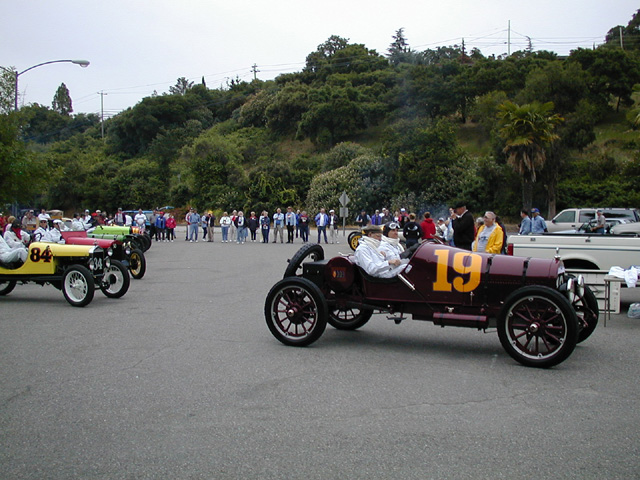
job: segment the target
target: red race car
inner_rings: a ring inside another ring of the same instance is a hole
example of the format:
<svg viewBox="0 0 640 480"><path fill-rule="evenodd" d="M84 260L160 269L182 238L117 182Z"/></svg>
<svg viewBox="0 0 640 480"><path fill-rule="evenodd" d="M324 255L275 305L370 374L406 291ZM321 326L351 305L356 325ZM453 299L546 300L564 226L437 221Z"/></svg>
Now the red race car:
<svg viewBox="0 0 640 480"><path fill-rule="evenodd" d="M440 326L468 327L483 330L497 328L500 342L509 355L526 366L546 368L559 364L570 356L577 344L589 337L596 327L599 315L596 297L581 278L567 274L560 258L548 260L471 252L442 244L424 243L415 251L403 272L391 279L372 277L356 264L352 255L324 259L324 251L319 244L304 245L289 262L284 277L271 288L265 303L266 322L273 335L285 345L302 346L311 344L323 334L327 323L338 329L353 330L364 326L374 313L384 313L398 325L408 314L415 320L426 320Z"/></svg>

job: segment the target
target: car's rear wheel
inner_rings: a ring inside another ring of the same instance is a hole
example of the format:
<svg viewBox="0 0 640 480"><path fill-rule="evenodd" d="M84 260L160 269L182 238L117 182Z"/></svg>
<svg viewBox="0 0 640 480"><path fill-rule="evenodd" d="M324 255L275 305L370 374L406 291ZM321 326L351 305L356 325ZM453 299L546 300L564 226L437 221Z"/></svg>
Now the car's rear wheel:
<svg viewBox="0 0 640 480"><path fill-rule="evenodd" d="M275 284L267 295L265 306L265 318L269 329L276 339L286 345L293 346L306 346L316 341L325 330L327 322L327 306L325 298L319 288L309 280L298 277L288 277Z"/></svg>
<svg viewBox="0 0 640 480"><path fill-rule="evenodd" d="M599 313L599 309L597 299L594 293L588 286L584 286L584 293L581 297L575 296L572 305L577 314L580 329L579 330L577 343L580 343L587 339L594 331L598 323Z"/></svg>
<svg viewBox="0 0 640 480"><path fill-rule="evenodd" d="M283 278L301 276L303 272L303 263L306 261L316 261L324 259L324 251L321 245L317 244L306 244L299 249L290 260L288 260L289 263L285 271Z"/></svg>
<svg viewBox="0 0 640 480"><path fill-rule="evenodd" d="M104 275L101 282L100 287L105 296L112 298L120 298L127 292L130 285L130 280L129 273L122 263L116 260L112 260L109 267L105 268Z"/></svg>
<svg viewBox="0 0 640 480"><path fill-rule="evenodd" d="M131 251L129 258L129 269L134 279L139 279L143 278L146 272L146 260L142 251L138 249L135 249Z"/></svg>
<svg viewBox="0 0 640 480"><path fill-rule="evenodd" d="M16 281L2 281L4 282L0 282L0 296L3 296L9 294L14 289L16 285Z"/></svg>
<svg viewBox="0 0 640 480"><path fill-rule="evenodd" d="M361 231L354 231L349 234L347 242L350 247L353 251L355 251L359 244L360 239L362 235Z"/></svg>
<svg viewBox="0 0 640 480"><path fill-rule="evenodd" d="M564 295L550 288L539 286L531 286L518 289L507 298L498 320L498 334L502 345L509 355L523 365L542 368L547 368L558 364L568 358L576 346L578 335L578 319L569 301Z"/></svg>
<svg viewBox="0 0 640 480"><path fill-rule="evenodd" d="M64 297L72 306L83 307L89 304L93 299L95 291L95 284L94 279L90 272L86 267L79 265L75 265L68 268L64 274L62 284L62 289Z"/></svg>
<svg viewBox="0 0 640 480"><path fill-rule="evenodd" d="M328 323L335 328L341 330L355 330L365 325L370 319L373 313L371 309L350 308L344 307L346 308L335 308L329 312Z"/></svg>

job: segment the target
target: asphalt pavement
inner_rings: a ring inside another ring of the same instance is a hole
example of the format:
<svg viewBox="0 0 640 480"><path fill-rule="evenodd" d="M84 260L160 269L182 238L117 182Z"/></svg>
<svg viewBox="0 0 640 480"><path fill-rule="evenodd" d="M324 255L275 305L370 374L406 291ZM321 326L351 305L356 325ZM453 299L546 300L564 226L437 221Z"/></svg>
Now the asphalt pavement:
<svg viewBox="0 0 640 480"><path fill-rule="evenodd" d="M57 289L24 284L0 300L0 479L604 479L640 478L640 384L637 371L640 358L640 320L626 317L628 304L640 300L640 291L624 289L622 311L579 346L568 360L549 370L522 367L504 352L495 331L487 333L408 320L398 325L377 314L360 331L346 332L328 328L320 340L306 348L285 347L271 335L264 321L264 298L301 244L221 243L218 231L214 243L185 243L183 229L174 243L155 243L147 253L147 273L120 299L108 299L99 292L86 308L72 308ZM323 246L328 257L349 250L343 237L340 244Z"/></svg>

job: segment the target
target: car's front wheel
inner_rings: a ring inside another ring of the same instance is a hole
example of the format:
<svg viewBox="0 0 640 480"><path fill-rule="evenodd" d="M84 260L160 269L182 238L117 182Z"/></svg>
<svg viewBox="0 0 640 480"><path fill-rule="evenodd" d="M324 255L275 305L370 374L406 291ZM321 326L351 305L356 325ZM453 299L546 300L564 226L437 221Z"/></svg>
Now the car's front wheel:
<svg viewBox="0 0 640 480"><path fill-rule="evenodd" d="M356 250L359 244L359 242L362 237L362 232L360 231L355 231L349 234L347 242L351 249L354 251Z"/></svg>
<svg viewBox="0 0 640 480"><path fill-rule="evenodd" d="M4 282L0 282L0 296L3 296L9 294L14 289L16 285L16 281L2 281Z"/></svg>
<svg viewBox="0 0 640 480"><path fill-rule="evenodd" d="M316 341L325 330L327 322L327 305L324 296L318 287L312 282L306 279L298 277L288 277L276 283L268 293L265 304L265 318L269 329L276 339L286 345L293 346L306 346Z"/></svg>
<svg viewBox="0 0 640 480"><path fill-rule="evenodd" d="M518 289L507 298L498 320L498 334L502 345L509 355L523 365L542 368L552 367L560 363L570 356L576 346L578 335L578 319L568 299L560 293L550 288L539 286L531 286Z"/></svg>
<svg viewBox="0 0 640 480"><path fill-rule="evenodd" d="M79 265L74 265L67 269L64 274L62 284L62 289L64 297L72 306L83 307L89 304L93 300L95 289L95 284L93 276L86 267Z"/></svg>
<svg viewBox="0 0 640 480"><path fill-rule="evenodd" d="M146 260L142 251L138 249L135 249L131 251L129 258L129 269L134 279L139 279L143 278L146 272Z"/></svg>
<svg viewBox="0 0 640 480"><path fill-rule="evenodd" d="M594 293L588 286L584 286L584 294L580 297L576 295L572 302L573 307L577 314L579 323L580 330L579 330L577 343L580 343L587 339L594 331L598 323L599 313L599 308L597 299Z"/></svg>
<svg viewBox="0 0 640 480"><path fill-rule="evenodd" d="M100 287L105 296L112 298L120 298L127 292L130 285L130 280L129 273L122 263L116 260L112 260L110 266L106 268L101 282Z"/></svg>

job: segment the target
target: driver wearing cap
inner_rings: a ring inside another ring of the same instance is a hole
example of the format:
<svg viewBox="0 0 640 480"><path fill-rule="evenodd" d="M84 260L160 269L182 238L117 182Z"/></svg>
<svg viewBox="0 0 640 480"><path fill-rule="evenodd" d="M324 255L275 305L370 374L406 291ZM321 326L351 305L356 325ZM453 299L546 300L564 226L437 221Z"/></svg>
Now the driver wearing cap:
<svg viewBox="0 0 640 480"><path fill-rule="evenodd" d="M43 241L48 236L49 228L48 218L44 214L40 214L38 218L39 222L39 226L33 234L34 241Z"/></svg>
<svg viewBox="0 0 640 480"><path fill-rule="evenodd" d="M375 225L369 225L362 229L365 235L361 239L354 255L355 263L362 268L370 275L383 278L391 278L397 276L405 267L399 258L387 258L385 253L379 251L383 232L381 227Z"/></svg>

